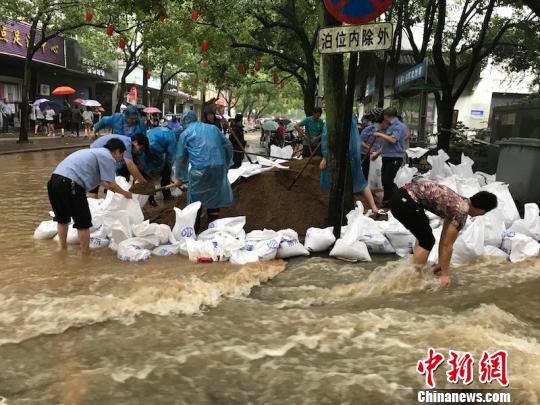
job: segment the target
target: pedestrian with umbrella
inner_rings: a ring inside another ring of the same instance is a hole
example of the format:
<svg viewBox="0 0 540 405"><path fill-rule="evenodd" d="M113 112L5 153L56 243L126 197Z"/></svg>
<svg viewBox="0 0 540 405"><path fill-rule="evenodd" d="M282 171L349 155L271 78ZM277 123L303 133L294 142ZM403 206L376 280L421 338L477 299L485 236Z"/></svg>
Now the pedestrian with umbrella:
<svg viewBox="0 0 540 405"><path fill-rule="evenodd" d="M82 117L84 125L84 133L87 137L90 135L92 126L93 126L93 120L94 114L90 107L86 107L86 110L82 113Z"/></svg>
<svg viewBox="0 0 540 405"><path fill-rule="evenodd" d="M64 137L66 129L69 130L72 128L71 111L71 105L67 102L67 98L64 102L64 103L63 107L60 113L61 133L61 137Z"/></svg>
<svg viewBox="0 0 540 405"><path fill-rule="evenodd" d="M143 123L136 106L130 104L123 113L116 113L111 116L106 116L100 119L101 120L94 125L94 140L96 137L98 132L103 128L111 128L113 134L132 136L139 133L146 134L147 128L145 124Z"/></svg>
<svg viewBox="0 0 540 405"><path fill-rule="evenodd" d="M82 114L80 108L75 104L74 103L71 109L71 133L73 137L75 131L77 138L78 136L79 138L80 134L79 132L82 120Z"/></svg>
<svg viewBox="0 0 540 405"><path fill-rule="evenodd" d="M45 119L47 126L47 136L50 137L54 137L55 135L54 118L55 120L56 113L49 103L45 103L44 109L44 113Z"/></svg>

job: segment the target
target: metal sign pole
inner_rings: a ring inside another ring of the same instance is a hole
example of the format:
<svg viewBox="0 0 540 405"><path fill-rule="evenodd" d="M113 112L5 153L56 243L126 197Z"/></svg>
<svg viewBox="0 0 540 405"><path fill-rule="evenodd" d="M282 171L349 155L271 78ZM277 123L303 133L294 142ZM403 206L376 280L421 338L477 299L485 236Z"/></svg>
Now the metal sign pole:
<svg viewBox="0 0 540 405"><path fill-rule="evenodd" d="M356 82L356 72L358 60L358 53L354 52L350 56L346 96L343 114L343 131L341 141L339 144L339 162L338 171L337 192L330 198L337 200L338 204L333 205L339 207L339 216L336 216L336 221L333 225L333 231L336 238L340 238L341 232L341 228L344 216L344 210L345 182L347 170L347 166L349 163L348 151L349 153L349 143L352 121L352 115Z"/></svg>

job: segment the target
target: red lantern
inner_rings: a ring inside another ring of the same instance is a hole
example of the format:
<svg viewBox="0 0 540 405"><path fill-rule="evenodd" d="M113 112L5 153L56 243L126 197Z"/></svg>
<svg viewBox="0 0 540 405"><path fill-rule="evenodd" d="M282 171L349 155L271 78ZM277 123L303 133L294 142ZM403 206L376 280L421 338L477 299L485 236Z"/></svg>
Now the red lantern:
<svg viewBox="0 0 540 405"><path fill-rule="evenodd" d="M255 71L260 71L260 70L262 67L262 62L259 60L257 60L254 66Z"/></svg>
<svg viewBox="0 0 540 405"><path fill-rule="evenodd" d="M209 43L205 40L202 41L201 49L203 53L207 53L209 48L208 44Z"/></svg>
<svg viewBox="0 0 540 405"><path fill-rule="evenodd" d="M202 67L205 69L207 69L209 66L209 62L206 60L205 59L202 63Z"/></svg>
<svg viewBox="0 0 540 405"><path fill-rule="evenodd" d="M159 16L159 20L162 22L166 19L166 14L162 13L164 14L160 14Z"/></svg>
<svg viewBox="0 0 540 405"><path fill-rule="evenodd" d="M245 75L246 73L246 68L244 64L242 63L240 63L239 66L239 71L241 75Z"/></svg>
<svg viewBox="0 0 540 405"><path fill-rule="evenodd" d="M278 84L280 81L278 73L276 73L278 72L274 73L273 78L273 82L276 84Z"/></svg>
<svg viewBox="0 0 540 405"><path fill-rule="evenodd" d="M199 14L197 10L193 9L191 14L191 18L193 22L194 21L198 20L199 16Z"/></svg>
<svg viewBox="0 0 540 405"><path fill-rule="evenodd" d="M280 88L284 89L283 88L285 87L285 83L283 80L280 84Z"/></svg>
<svg viewBox="0 0 540 405"><path fill-rule="evenodd" d="M126 45L126 40L124 38L120 38L118 44L118 45L120 49L124 49Z"/></svg>
<svg viewBox="0 0 540 405"><path fill-rule="evenodd" d="M106 33L110 38L113 34L114 27L110 24L109 24L106 29Z"/></svg>
<svg viewBox="0 0 540 405"><path fill-rule="evenodd" d="M146 79L149 80L151 79L151 74L152 73L148 72L146 74Z"/></svg>
<svg viewBox="0 0 540 405"><path fill-rule="evenodd" d="M85 13L85 18L87 22L91 22L92 21L94 16L93 15L91 12L87 11Z"/></svg>
<svg viewBox="0 0 540 405"><path fill-rule="evenodd" d="M209 81L209 79L206 75L203 80L204 80L205 83L208 83Z"/></svg>

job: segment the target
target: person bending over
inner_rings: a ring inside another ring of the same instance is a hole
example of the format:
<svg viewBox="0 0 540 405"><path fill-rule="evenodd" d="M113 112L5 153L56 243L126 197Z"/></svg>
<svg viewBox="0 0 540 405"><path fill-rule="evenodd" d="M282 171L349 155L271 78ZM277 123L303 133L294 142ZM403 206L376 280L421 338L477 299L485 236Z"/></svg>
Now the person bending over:
<svg viewBox="0 0 540 405"><path fill-rule="evenodd" d="M425 265L435 242L429 220L425 213L425 209L444 219L443 228L439 245L439 263L434 269L434 273L440 275L439 284L440 288L449 287L451 282L450 271L450 264L454 245L459 233L465 226L468 216L475 217L483 215L497 207L497 198L494 194L484 191L479 192L470 198L464 198L449 188L427 179L416 179L404 186L395 193L390 203L391 211L395 218L401 222L417 239L414 249L413 260L415 267L420 268Z"/></svg>
<svg viewBox="0 0 540 405"><path fill-rule="evenodd" d="M130 199L133 195L115 183L115 163L122 160L125 146L121 140L111 139L102 148L84 149L74 152L62 161L54 171L47 185L49 199L54 215L54 219L57 223L57 230L61 248L66 250L68 228L72 218L74 223L74 228L78 230L79 243L83 254L87 256L89 252L90 230L92 223L86 192L95 189L100 183L110 190L121 194Z"/></svg>

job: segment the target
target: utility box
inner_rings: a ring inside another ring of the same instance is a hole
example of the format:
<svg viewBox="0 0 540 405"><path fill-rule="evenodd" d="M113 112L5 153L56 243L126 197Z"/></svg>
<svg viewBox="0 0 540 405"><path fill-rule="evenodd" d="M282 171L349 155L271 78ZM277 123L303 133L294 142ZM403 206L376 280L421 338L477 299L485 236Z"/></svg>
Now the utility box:
<svg viewBox="0 0 540 405"><path fill-rule="evenodd" d="M521 206L530 202L534 202L540 205L540 139L524 138L512 138L510 139L505 139L499 142L500 152L496 177L497 181L501 181L508 184L513 197Z"/></svg>

